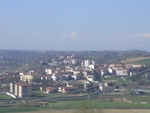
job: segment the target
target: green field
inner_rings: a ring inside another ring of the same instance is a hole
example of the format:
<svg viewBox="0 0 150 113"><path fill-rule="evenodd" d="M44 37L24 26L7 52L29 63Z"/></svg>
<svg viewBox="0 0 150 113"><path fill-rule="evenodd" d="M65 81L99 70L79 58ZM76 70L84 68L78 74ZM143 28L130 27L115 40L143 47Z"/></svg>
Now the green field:
<svg viewBox="0 0 150 113"><path fill-rule="evenodd" d="M6 94L0 94L0 99L12 99L14 98Z"/></svg>
<svg viewBox="0 0 150 113"><path fill-rule="evenodd" d="M129 97L122 99L124 98L117 98L111 100L113 101L100 101L99 99L93 100L94 99L81 100L77 100L73 101L73 100L60 101L54 102L55 103L50 102L46 105L43 105L39 107L35 107L27 106L29 107L24 106L20 107L14 106L16 107L1 107L0 109L0 113L9 113L26 112L36 111L38 112L40 110L47 110L45 111L52 110L70 110L79 109L83 107L86 107L90 109L150 109L150 96L136 96L134 97ZM141 102L147 102L147 104L141 104ZM117 100L122 100L124 101L116 101ZM127 101L130 100L131 102Z"/></svg>
<svg viewBox="0 0 150 113"><path fill-rule="evenodd" d="M136 57L138 58L134 58L128 59L127 58L126 63L134 63L143 64L150 65L150 57Z"/></svg>
<svg viewBox="0 0 150 113"><path fill-rule="evenodd" d="M4 108L0 108L0 113L11 113L24 112L31 111L29 112L34 111L38 111L40 109L33 107L27 107L29 108L25 107L27 108L19 107L2 107Z"/></svg>
<svg viewBox="0 0 150 113"><path fill-rule="evenodd" d="M150 58L148 59L146 59L138 61L135 63L143 64L150 65Z"/></svg>
<svg viewBox="0 0 150 113"><path fill-rule="evenodd" d="M85 104L89 104L89 106L92 110L92 108L95 109L129 109L133 108L132 109L136 108L141 109L150 109L150 103L144 104L138 103L138 104L123 102L113 102L115 101L111 102L108 102L104 101L104 102L96 100L90 100L85 102L87 103ZM82 106L83 101L63 101L65 102L51 103L49 104L49 108L54 109L71 109L76 108L80 106Z"/></svg>
<svg viewBox="0 0 150 113"><path fill-rule="evenodd" d="M126 84L126 85L138 85L138 83L137 82L134 82L130 78L124 77L125 80L124 80L120 77L119 76L111 76L110 78L103 78L103 80L107 82L107 81L111 81L112 80L116 81L119 86L120 84ZM126 81L125 81L126 80Z"/></svg>
<svg viewBox="0 0 150 113"><path fill-rule="evenodd" d="M127 98L133 102L138 102L138 103L142 102L146 102L150 103L150 96L140 96L136 97L129 97Z"/></svg>
<svg viewBox="0 0 150 113"><path fill-rule="evenodd" d="M34 98L40 97L38 98L44 97L42 98L53 97L58 97L62 96L60 97L65 96L67 95L60 93L49 93L51 94L44 93L41 91L36 91L34 92L33 93L33 97L32 98L36 97Z"/></svg>

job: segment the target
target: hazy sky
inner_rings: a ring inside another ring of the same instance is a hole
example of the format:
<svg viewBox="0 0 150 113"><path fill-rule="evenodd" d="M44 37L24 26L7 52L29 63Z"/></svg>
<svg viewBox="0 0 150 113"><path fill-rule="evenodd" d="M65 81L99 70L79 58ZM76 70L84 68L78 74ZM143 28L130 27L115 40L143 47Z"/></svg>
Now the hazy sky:
<svg viewBox="0 0 150 113"><path fill-rule="evenodd" d="M6 49L29 50L126 50L133 49L150 51L150 0L0 0L0 49Z"/></svg>

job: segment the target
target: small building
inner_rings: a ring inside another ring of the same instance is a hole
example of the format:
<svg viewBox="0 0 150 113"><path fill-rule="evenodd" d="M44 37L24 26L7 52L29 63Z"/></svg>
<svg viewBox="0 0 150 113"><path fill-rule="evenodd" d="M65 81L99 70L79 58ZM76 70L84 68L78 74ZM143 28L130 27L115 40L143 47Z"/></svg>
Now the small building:
<svg viewBox="0 0 150 113"><path fill-rule="evenodd" d="M128 70L126 69L117 69L116 71L116 75L119 76L127 76L128 74Z"/></svg>
<svg viewBox="0 0 150 113"><path fill-rule="evenodd" d="M49 68L46 68L45 71L46 74L52 74L53 72L53 70Z"/></svg>
<svg viewBox="0 0 150 113"><path fill-rule="evenodd" d="M41 86L40 89L40 91L46 92L46 86Z"/></svg>
<svg viewBox="0 0 150 113"><path fill-rule="evenodd" d="M62 89L62 93L78 93L78 88L76 87L63 87Z"/></svg>
<svg viewBox="0 0 150 113"><path fill-rule="evenodd" d="M56 92L56 88L54 87L46 87L45 91L46 90L45 92L49 94L49 93L53 93Z"/></svg>

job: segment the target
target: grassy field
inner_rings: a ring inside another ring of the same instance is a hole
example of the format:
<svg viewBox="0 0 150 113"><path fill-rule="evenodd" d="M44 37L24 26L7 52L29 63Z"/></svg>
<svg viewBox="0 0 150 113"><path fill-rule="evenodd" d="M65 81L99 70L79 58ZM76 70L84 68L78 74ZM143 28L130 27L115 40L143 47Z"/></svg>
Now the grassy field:
<svg viewBox="0 0 150 113"><path fill-rule="evenodd" d="M146 63L150 63L150 57L138 57L136 58L127 59L126 62L128 63L141 63L145 64Z"/></svg>
<svg viewBox="0 0 150 113"><path fill-rule="evenodd" d="M6 94L0 94L0 99L12 99L14 98Z"/></svg>
<svg viewBox="0 0 150 113"><path fill-rule="evenodd" d="M44 93L41 91L36 91L34 92L33 93L33 97L32 98L36 97L34 98L41 97L39 98L44 97L42 98L51 97L60 97L61 96L62 97L67 95L60 93L49 93L51 94Z"/></svg>
<svg viewBox="0 0 150 113"><path fill-rule="evenodd" d="M111 76L110 78L103 78L103 80L107 82L107 81L110 81L113 80L117 82L117 84L126 84L126 85L138 85L138 83L137 82L134 82L130 78L124 77L125 80L122 79L121 77L118 77L118 76ZM127 80L125 81L125 80Z"/></svg>
<svg viewBox="0 0 150 113"><path fill-rule="evenodd" d="M133 102L137 102L138 103L142 102L146 102L150 103L150 96L139 96L141 97L137 96L139 97L129 97L127 98Z"/></svg>
<svg viewBox="0 0 150 113"><path fill-rule="evenodd" d="M138 61L135 63L143 64L150 65L150 58L148 59L146 59Z"/></svg>
<svg viewBox="0 0 150 113"><path fill-rule="evenodd" d="M67 112L70 113L72 112L73 113L74 110L79 108L80 107L85 105L86 107L88 104L88 108L93 109L104 109L102 110L107 111L107 109L115 109L115 111L121 109L125 109L122 111L128 111L128 109L150 109L150 101L149 96L144 96L146 97L128 97L127 99L125 98L116 98L111 100L113 101L100 101L99 99L95 100L85 100L67 101L59 101L52 103L51 102L46 105L45 105L38 107L30 107L32 106L24 107L26 106L22 107L4 107L0 108L0 113L20 113L18 112L35 113L67 113ZM147 104L141 104L141 102L147 102ZM112 112L103 112L106 113L114 113ZM139 112L140 113L149 113L147 112ZM135 112L135 113L139 113L137 112ZM128 101L130 100L131 102ZM129 113L131 112L126 112ZM64 112L65 110L66 112Z"/></svg>
<svg viewBox="0 0 150 113"><path fill-rule="evenodd" d="M9 107L3 108L5 107L1 108L0 109L0 113L14 113L23 112L27 112L38 111L40 109L30 107L26 108L20 107L21 108L15 107Z"/></svg>

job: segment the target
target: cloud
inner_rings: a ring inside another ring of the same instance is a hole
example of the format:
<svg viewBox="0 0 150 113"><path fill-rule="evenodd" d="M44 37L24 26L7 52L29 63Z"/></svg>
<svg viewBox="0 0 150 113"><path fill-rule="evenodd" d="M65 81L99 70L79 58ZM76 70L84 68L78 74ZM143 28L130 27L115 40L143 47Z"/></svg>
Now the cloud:
<svg viewBox="0 0 150 113"><path fill-rule="evenodd" d="M74 32L67 34L63 35L62 38L64 39L68 38L75 39L77 38L77 31L74 31Z"/></svg>
<svg viewBox="0 0 150 113"><path fill-rule="evenodd" d="M76 31L73 32L68 34L63 35L61 38L64 39L74 39L72 40L79 39L87 39L91 37L90 35L82 34L84 33L79 33Z"/></svg>
<svg viewBox="0 0 150 113"><path fill-rule="evenodd" d="M119 41L128 40L134 40L138 38L139 39L146 38L150 38L150 33L140 33L138 34L123 35L119 35L110 37L108 38L112 41L116 40L114 41L119 40L117 41L121 40Z"/></svg>
<svg viewBox="0 0 150 113"><path fill-rule="evenodd" d="M134 37L143 38L150 38L150 33L143 33L139 34L135 34Z"/></svg>

